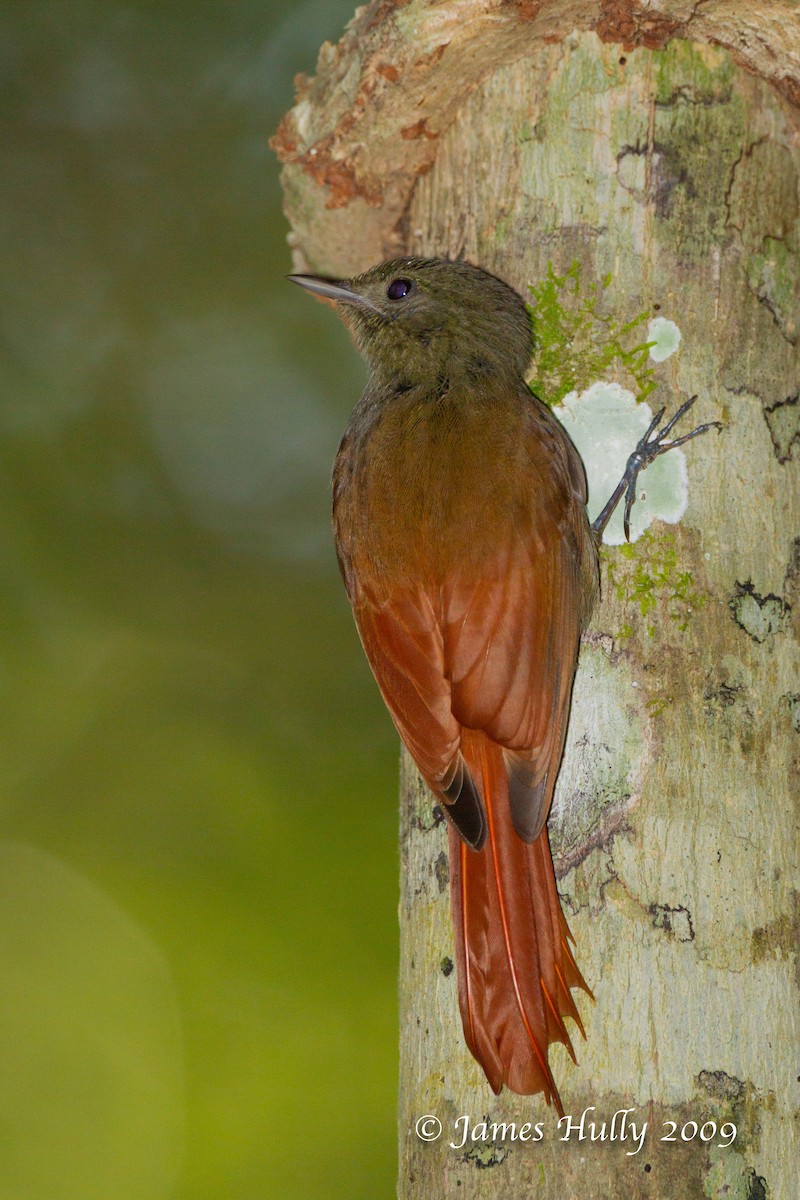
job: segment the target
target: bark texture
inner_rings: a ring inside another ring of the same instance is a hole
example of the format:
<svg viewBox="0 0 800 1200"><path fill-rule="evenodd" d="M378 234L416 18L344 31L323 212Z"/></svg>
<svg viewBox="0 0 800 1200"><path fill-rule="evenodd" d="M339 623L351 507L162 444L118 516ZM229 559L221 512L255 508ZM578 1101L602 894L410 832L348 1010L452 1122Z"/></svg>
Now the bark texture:
<svg viewBox="0 0 800 1200"><path fill-rule="evenodd" d="M323 48L318 79L306 84L278 136L298 267L348 275L397 252L468 257L520 288L578 260L584 280L613 274L616 303L628 318L645 309L678 322L682 348L660 368L662 404L698 392L697 417L724 421L724 433L689 444L689 511L672 532L679 565L705 603L677 622L668 587L655 587L647 616L624 598L655 573L642 558L609 550L602 600L583 647L551 833L564 905L596 1004L581 1003L589 1040L579 1043L577 1068L556 1047L550 1058L568 1115L600 1122L623 1108L648 1133L639 1153L633 1141L566 1140L540 1097L493 1096L462 1044L452 960L445 831L411 765L404 759L402 795L400 1197L716 1197L783 1200L796 1194L799 1051L798 759L800 755L800 524L798 520L800 276L800 27L796 5L786 3L422 3L362 8L338 48ZM470 1122L542 1123L542 1138L523 1141L490 1129L461 1146L464 1114ZM734 1122L737 1139L681 1137L691 1122ZM414 1131L424 1113L442 1121L442 1137L426 1143Z"/></svg>

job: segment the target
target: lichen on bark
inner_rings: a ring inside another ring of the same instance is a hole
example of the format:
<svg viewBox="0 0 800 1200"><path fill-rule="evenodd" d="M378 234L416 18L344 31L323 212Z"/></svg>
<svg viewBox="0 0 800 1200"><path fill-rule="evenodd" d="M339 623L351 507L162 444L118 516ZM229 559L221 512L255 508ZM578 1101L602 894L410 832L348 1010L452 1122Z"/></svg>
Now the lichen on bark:
<svg viewBox="0 0 800 1200"><path fill-rule="evenodd" d="M651 1122L646 1149L630 1157L621 1146L561 1144L553 1116L535 1099L491 1095L461 1040L452 957L447 891L443 884L444 829L407 758L404 762L401 909L401 1197L598 1194L607 1198L794 1194L793 1061L799 1042L796 961L798 700L800 592L797 432L800 40L798 10L791 4L670 2L391 4L386 0L360 11L339 49L326 51L321 70L281 132L298 266L347 275L392 252L462 255L510 280L521 291L578 260L583 279L601 282L610 272L629 312L678 317L682 349L662 364L652 404L698 392L698 419L721 419L726 430L686 448L691 484L687 514L672 530L676 560L705 600L683 630L658 606L633 622L628 601L609 582L585 642L552 828L563 898L596 1005L581 1005L589 1039L578 1046L578 1068L556 1049L552 1061L568 1113L632 1107ZM543 1141L473 1156L415 1138L414 1120L434 1112L447 1129L458 1115L545 1123ZM735 1120L740 1132L732 1146L658 1140L663 1121ZM615 559L615 581L636 587L635 560Z"/></svg>

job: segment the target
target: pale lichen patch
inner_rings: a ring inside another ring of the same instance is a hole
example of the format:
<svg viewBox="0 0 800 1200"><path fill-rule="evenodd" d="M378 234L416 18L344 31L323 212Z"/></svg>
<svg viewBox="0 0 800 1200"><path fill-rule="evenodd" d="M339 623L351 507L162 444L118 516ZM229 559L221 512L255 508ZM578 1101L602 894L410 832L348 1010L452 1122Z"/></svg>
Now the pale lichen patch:
<svg viewBox="0 0 800 1200"><path fill-rule="evenodd" d="M764 413L776 457L781 464L785 464L791 460L794 445L800 442L800 392L765 408Z"/></svg>
<svg viewBox="0 0 800 1200"><path fill-rule="evenodd" d="M753 583L749 580L744 583L737 582L734 595L729 602L729 607L734 619L741 629L757 642L761 643L779 631L782 627L786 611L786 607L782 599L774 594L762 595L756 592Z"/></svg>
<svg viewBox="0 0 800 1200"><path fill-rule="evenodd" d="M674 354L678 349L681 339L681 331L675 322L663 317L657 317L648 322L647 339L652 344L649 351L650 357L654 362L661 363Z"/></svg>
<svg viewBox="0 0 800 1200"><path fill-rule="evenodd" d="M588 510L591 521L598 515L624 473L628 458L649 427L653 414L647 403L638 404L634 395L616 383L596 382L584 392L568 394L554 412L566 429L581 455L586 469L589 492ZM658 458L639 476L636 499L631 516L631 541L636 541L656 518L675 524L685 513L688 501L688 475L685 457L679 449ZM605 530L602 541L610 545L625 544L622 507L618 507Z"/></svg>

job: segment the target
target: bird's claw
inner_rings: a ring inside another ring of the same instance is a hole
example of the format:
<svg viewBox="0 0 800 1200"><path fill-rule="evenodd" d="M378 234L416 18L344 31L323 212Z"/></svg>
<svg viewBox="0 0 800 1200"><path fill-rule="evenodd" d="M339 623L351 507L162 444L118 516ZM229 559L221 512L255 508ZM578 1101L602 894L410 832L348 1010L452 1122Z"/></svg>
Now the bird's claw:
<svg viewBox="0 0 800 1200"><path fill-rule="evenodd" d="M654 416L647 430L628 459L623 479L626 481L623 523L626 542L630 542L630 516L636 494L636 485L639 473L648 466L660 455L679 446L712 428L722 429L722 424L716 421L703 424L690 432L671 441L665 441L672 430L698 398L696 394L685 401L662 429L657 429L666 410L663 406Z"/></svg>
<svg viewBox="0 0 800 1200"><path fill-rule="evenodd" d="M654 416L647 430L629 457L622 479L602 511L593 523L592 528L598 543L621 498L625 495L623 522L626 541L630 542L630 516L636 496L636 483L640 471L650 465L659 455L677 447L712 428L722 430L722 423L715 421L704 424L684 435L669 441L665 440L679 421L698 399L694 394L680 406L674 415L662 429L658 428L666 410L663 406Z"/></svg>

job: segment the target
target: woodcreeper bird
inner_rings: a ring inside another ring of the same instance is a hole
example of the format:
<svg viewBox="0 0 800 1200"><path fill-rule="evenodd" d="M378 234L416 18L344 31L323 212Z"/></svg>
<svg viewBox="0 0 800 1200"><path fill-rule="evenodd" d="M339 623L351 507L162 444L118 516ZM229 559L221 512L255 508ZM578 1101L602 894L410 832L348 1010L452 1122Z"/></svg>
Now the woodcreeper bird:
<svg viewBox="0 0 800 1200"><path fill-rule="evenodd" d="M579 643L598 590L598 542L614 507L626 492L626 530L639 470L659 454L706 430L706 425L670 443L664 440L692 400L654 437L663 409L631 456L623 479L592 527L586 513L586 478L580 457L556 418L524 383L533 348L531 321L521 297L503 281L463 261L405 258L383 263L348 281L296 274L289 279L336 303L369 367L369 379L343 436L333 471L333 522L338 559L364 650L397 730L448 819L450 888L460 1009L465 1039L495 1092L538 1093L563 1111L548 1062L548 1045L560 1040L574 1057L565 1017L584 1029L570 989L586 986L570 949L571 937L559 902L546 824L564 745Z"/></svg>

